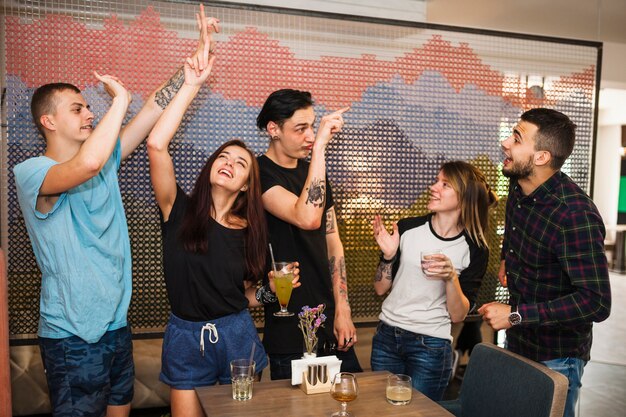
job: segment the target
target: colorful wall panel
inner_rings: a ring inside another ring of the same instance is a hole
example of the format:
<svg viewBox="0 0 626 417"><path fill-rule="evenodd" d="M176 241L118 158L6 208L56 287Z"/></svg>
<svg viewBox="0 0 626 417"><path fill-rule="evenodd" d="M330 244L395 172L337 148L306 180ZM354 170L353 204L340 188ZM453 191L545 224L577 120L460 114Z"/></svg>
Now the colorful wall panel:
<svg viewBox="0 0 626 417"><path fill-rule="evenodd" d="M501 197L506 197L507 181L499 174L502 158L498 140L505 138L523 110L544 105L567 113L579 126L576 148L564 170L587 191L590 185L600 44L540 38L371 19L341 18L283 10L219 5L208 7L208 14L221 18L223 30L217 37L217 60L210 81L195 101L171 147L180 184L189 190L207 156L221 143L231 138L241 138L259 153L267 148L267 138L255 129L255 118L266 97L274 90L287 87L312 91L318 116L349 104L345 130L333 141L327 153L329 176L333 185L342 238L346 252L350 294L355 321L375 321L382 299L374 294L371 284L378 257L370 226L373 215L381 213L388 222L426 212L427 188L434 179L442 162L461 158L479 165ZM134 96L128 118L138 111L147 96L179 66L196 45L195 4L146 1L15 1L4 4L5 89L3 93L7 128L2 140L2 247L8 247L10 331L15 339L36 334L40 277L16 199L12 166L43 151L44 145L31 120L29 102L35 88L44 83L62 81L78 84L97 115L103 116L109 105L108 97L91 73L95 70L120 76ZM133 255L134 291L129 318L136 332L161 330L169 314L161 266L161 242L157 209L150 186L145 146L141 148L121 166L121 186L130 230ZM490 277L497 273L505 201L492 214ZM261 323L258 310L254 317Z"/></svg>

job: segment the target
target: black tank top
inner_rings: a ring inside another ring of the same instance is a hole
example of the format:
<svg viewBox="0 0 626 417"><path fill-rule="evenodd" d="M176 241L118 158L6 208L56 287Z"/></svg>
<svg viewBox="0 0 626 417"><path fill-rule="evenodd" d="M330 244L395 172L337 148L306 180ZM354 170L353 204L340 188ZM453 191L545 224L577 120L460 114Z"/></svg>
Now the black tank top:
<svg viewBox="0 0 626 417"><path fill-rule="evenodd" d="M244 235L246 229L232 229L222 226L212 218L206 219L209 223L208 240L208 252L203 254L194 253L184 250L179 237L179 231L187 207L188 197L181 188L177 186L177 195L167 223L162 221L164 272L168 297L173 314L185 320L194 321L210 320L239 312L248 307L248 301L244 293L244 278L246 274Z"/></svg>

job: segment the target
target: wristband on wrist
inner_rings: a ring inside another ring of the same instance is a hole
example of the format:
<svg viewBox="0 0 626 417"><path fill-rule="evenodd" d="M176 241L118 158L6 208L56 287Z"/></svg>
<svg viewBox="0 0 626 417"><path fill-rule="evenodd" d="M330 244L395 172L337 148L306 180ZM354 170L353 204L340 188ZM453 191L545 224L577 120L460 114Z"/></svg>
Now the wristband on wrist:
<svg viewBox="0 0 626 417"><path fill-rule="evenodd" d="M278 299L274 293L272 293L270 287L269 289L269 284L265 284L257 289L255 295L256 300L261 304L266 305L264 304L269 304L278 301Z"/></svg>
<svg viewBox="0 0 626 417"><path fill-rule="evenodd" d="M397 251L396 254L391 258L393 259L388 260L384 258L384 255L381 250L380 257L380 262L385 264L389 264L394 263L397 257Z"/></svg>

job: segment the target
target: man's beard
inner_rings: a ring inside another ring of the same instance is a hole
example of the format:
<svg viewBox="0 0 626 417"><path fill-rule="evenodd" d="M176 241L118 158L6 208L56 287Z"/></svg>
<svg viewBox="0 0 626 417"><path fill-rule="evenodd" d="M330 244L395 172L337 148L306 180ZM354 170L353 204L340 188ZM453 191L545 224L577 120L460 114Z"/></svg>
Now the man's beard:
<svg viewBox="0 0 626 417"><path fill-rule="evenodd" d="M522 164L523 163L512 162L509 167L502 167L502 174L506 177L519 180L520 179L524 179L530 177L533 173L534 167L532 156L526 163Z"/></svg>

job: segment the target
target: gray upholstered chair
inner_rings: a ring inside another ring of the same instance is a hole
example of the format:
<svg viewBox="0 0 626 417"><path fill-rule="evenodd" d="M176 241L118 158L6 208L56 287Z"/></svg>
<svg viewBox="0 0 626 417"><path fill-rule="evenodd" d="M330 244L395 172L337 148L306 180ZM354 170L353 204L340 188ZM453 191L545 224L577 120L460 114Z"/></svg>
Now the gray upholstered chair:
<svg viewBox="0 0 626 417"><path fill-rule="evenodd" d="M439 403L457 417L562 417L568 388L567 378L543 365L491 344L481 343L474 347L464 375L459 398L451 401L443 401Z"/></svg>

